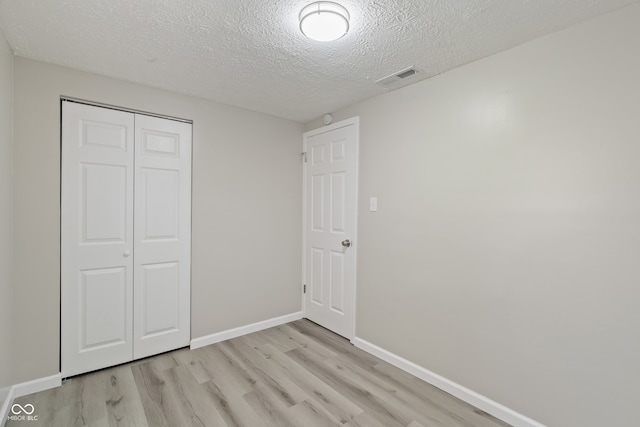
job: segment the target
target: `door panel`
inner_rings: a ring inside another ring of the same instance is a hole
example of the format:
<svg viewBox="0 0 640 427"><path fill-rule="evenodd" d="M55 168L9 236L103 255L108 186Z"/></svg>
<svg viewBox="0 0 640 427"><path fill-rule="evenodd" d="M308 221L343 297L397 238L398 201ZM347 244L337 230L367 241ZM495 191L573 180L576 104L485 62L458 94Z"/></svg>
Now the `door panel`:
<svg viewBox="0 0 640 427"><path fill-rule="evenodd" d="M127 151L127 127L115 123L101 122L85 119L81 119L80 123L82 135L80 142L82 147L93 146L109 149L115 149L121 151Z"/></svg>
<svg viewBox="0 0 640 427"><path fill-rule="evenodd" d="M63 376L69 376L132 360L133 261L130 255L133 248L133 192L134 116L129 113L63 102L61 202L61 363Z"/></svg>
<svg viewBox="0 0 640 427"><path fill-rule="evenodd" d="M141 136L142 146L142 152L146 154L166 156L176 158L180 158L180 141L181 135L168 132L160 132L150 129L141 129L139 135Z"/></svg>
<svg viewBox="0 0 640 427"><path fill-rule="evenodd" d="M142 181L140 187L144 189L139 196L144 198L144 203L139 204L141 211L139 217L145 219L139 226L144 227L141 238L143 242L149 242L153 240L172 240L177 241L179 237L180 205L180 170L169 170L141 168L136 178Z"/></svg>
<svg viewBox="0 0 640 427"><path fill-rule="evenodd" d="M347 202L346 198L346 174L343 172L331 173L331 192L330 196L331 204L331 214L330 218L331 228L331 232L333 233L346 234L345 226L346 220L345 216L346 214L345 210Z"/></svg>
<svg viewBox="0 0 640 427"><path fill-rule="evenodd" d="M127 227L131 220L127 218L127 168L119 165L113 165L82 163L82 200L81 214L83 226L83 243L116 242L124 242L126 238Z"/></svg>
<svg viewBox="0 0 640 427"><path fill-rule="evenodd" d="M344 307L345 287L345 275L344 277L345 267L344 262L345 256L343 252L331 251L330 268L330 272L331 274L330 279L331 309L339 314L344 315L345 305Z"/></svg>
<svg viewBox="0 0 640 427"><path fill-rule="evenodd" d="M324 232L324 211L325 193L324 189L325 175L313 175L311 179L312 180L311 195L310 194L311 200L311 222L312 230L318 232Z"/></svg>
<svg viewBox="0 0 640 427"><path fill-rule="evenodd" d="M80 322L80 331L81 339L80 352L101 347L126 343L127 339L126 321L129 316L127 312L127 291L126 270L122 267L87 270L81 271L79 287L83 321Z"/></svg>
<svg viewBox="0 0 640 427"><path fill-rule="evenodd" d="M355 247L341 244L345 240L355 240L356 224L357 137L357 118L304 134L305 152L309 153L305 169L305 282L308 288L305 298L305 315L311 320L347 338L353 338L354 315L355 271Z"/></svg>
<svg viewBox="0 0 640 427"><path fill-rule="evenodd" d="M311 301L313 304L317 304L320 308L324 306L324 300L323 296L324 290L324 254L325 252L323 248L317 248L313 247L310 248L311 254L310 253L311 261L309 264L310 270L309 275L310 279L309 282Z"/></svg>
<svg viewBox="0 0 640 427"><path fill-rule="evenodd" d="M143 297L141 306L142 312L140 317L142 321L141 330L141 339L147 339L156 334L169 333L177 331L179 327L179 308L175 302L179 297L179 264L175 262L166 263L141 265L143 280L141 284Z"/></svg>
<svg viewBox="0 0 640 427"><path fill-rule="evenodd" d="M136 255L135 259L134 358L140 358L188 345L190 340L190 292L191 164L191 124L138 115L136 119L135 214L135 239Z"/></svg>

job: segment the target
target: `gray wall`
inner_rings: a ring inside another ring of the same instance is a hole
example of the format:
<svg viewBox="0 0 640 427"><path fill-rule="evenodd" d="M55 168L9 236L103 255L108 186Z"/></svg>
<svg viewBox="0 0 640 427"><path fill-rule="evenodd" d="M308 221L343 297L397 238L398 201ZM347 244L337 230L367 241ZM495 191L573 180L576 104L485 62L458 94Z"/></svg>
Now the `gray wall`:
<svg viewBox="0 0 640 427"><path fill-rule="evenodd" d="M1 31L0 34L0 408L12 383L11 372L12 341L13 285L12 251L13 233L12 229L13 213L13 201L12 114L13 72L13 57Z"/></svg>
<svg viewBox="0 0 640 427"><path fill-rule="evenodd" d="M361 119L359 244L356 335L448 378L547 425L591 427L637 425L640 396L640 44L640 6L636 5L457 69L434 78L351 106L334 114L336 121L358 115ZM368 213L368 197L378 196L378 213ZM307 129L321 127L317 119Z"/></svg>
<svg viewBox="0 0 640 427"><path fill-rule="evenodd" d="M64 95L193 120L192 339L228 329L299 311L301 307L300 283L301 271L301 169L300 156L302 125L278 118L74 70L21 58L15 58L15 305L22 307L14 315L15 333L15 380L15 383L59 373L59 226L60 124L59 97Z"/></svg>

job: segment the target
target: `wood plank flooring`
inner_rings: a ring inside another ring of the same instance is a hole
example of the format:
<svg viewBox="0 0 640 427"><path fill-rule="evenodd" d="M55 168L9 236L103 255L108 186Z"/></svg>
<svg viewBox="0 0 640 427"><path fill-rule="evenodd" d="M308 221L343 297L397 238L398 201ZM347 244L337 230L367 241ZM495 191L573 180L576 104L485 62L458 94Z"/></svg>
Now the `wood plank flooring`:
<svg viewBox="0 0 640 427"><path fill-rule="evenodd" d="M182 349L123 365L71 378L60 387L16 399L15 403L23 405L32 404L37 421L8 421L6 426L101 427L124 426L174 427L191 426L256 427L487 427L509 426L503 422L354 347L346 340L306 320L301 320L195 350Z"/></svg>

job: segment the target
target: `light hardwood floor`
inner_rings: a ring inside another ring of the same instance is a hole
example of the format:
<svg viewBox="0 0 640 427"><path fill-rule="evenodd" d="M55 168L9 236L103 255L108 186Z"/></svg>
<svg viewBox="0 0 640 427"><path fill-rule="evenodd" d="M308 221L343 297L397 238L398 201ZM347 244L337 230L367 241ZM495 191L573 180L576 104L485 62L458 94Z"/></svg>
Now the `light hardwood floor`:
<svg viewBox="0 0 640 427"><path fill-rule="evenodd" d="M180 427L184 426L257 427L323 427L327 426L362 427L494 427L509 425L354 347L346 340L306 320L301 320L195 350L182 349L123 365L71 378L60 387L16 399L15 403L32 404L38 421L7 421L7 427L23 426L89 426L93 427L118 426Z"/></svg>

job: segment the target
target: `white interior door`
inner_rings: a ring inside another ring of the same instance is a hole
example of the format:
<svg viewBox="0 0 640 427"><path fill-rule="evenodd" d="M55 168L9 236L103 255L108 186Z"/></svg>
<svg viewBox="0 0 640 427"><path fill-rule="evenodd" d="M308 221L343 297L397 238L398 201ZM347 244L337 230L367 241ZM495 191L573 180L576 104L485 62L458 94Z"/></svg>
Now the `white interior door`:
<svg viewBox="0 0 640 427"><path fill-rule="evenodd" d="M191 124L70 102L63 102L62 136L61 267L61 353L62 375L66 377L122 363L188 345L190 338L190 245L191 211Z"/></svg>
<svg viewBox="0 0 640 427"><path fill-rule="evenodd" d="M306 153L305 174L305 279L306 286L305 300L305 317L349 339L354 337L356 255L356 220L358 129L358 119L355 118L304 134L304 149Z"/></svg>
<svg viewBox="0 0 640 427"><path fill-rule="evenodd" d="M146 116L136 115L135 213L134 346L134 358L140 358L188 345L190 338L190 253L191 191L191 124Z"/></svg>
<svg viewBox="0 0 640 427"><path fill-rule="evenodd" d="M134 115L123 112L71 103L63 101L62 145L61 258L61 358L63 376L70 376L131 360L132 337L133 277L133 193Z"/></svg>

